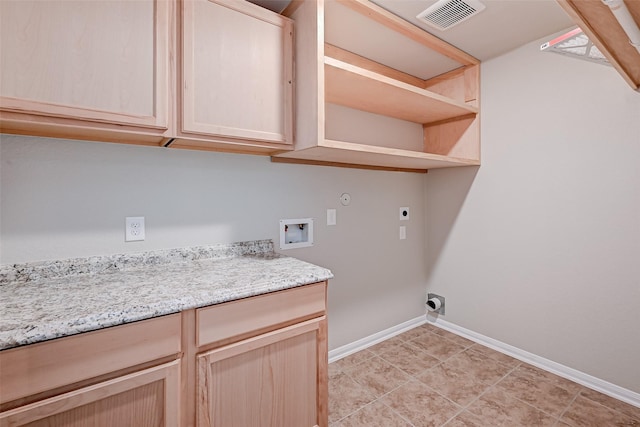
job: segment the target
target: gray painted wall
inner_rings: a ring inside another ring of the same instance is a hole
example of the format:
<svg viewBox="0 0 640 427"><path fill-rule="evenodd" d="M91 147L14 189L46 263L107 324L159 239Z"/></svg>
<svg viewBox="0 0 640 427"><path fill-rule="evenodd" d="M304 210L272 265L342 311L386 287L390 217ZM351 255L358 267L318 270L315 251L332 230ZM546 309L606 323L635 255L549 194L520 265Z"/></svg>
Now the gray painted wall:
<svg viewBox="0 0 640 427"><path fill-rule="evenodd" d="M0 263L11 263L116 253L270 238L277 242L279 219L315 217L315 245L311 248L289 250L284 253L330 268L336 276L329 284L329 348L341 346L423 314L426 277L424 234L424 174L371 171L271 163L267 157L239 155L2 135L0 141ZM125 216L145 216L146 241L124 243L124 220ZM403 222L408 228L408 240L399 241L399 209L402 205L411 207L411 220ZM326 227L326 208L337 208L337 226ZM350 193L353 202L347 207L340 205L339 198L344 191Z"/></svg>
<svg viewBox="0 0 640 427"><path fill-rule="evenodd" d="M481 168L433 171L427 175L428 290L447 296L446 320L626 388L640 393L640 334L640 172L640 93L633 92L612 68L538 51L537 41L482 65L482 164Z"/></svg>

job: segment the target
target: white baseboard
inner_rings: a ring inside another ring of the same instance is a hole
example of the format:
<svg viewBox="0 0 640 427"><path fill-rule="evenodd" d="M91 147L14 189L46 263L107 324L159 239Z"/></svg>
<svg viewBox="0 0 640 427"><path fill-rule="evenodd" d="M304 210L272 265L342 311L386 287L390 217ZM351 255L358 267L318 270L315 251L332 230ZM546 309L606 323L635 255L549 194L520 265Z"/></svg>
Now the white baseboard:
<svg viewBox="0 0 640 427"><path fill-rule="evenodd" d="M423 324L428 323L441 328L515 358L604 394L640 408L640 393L632 391L547 359L526 351L467 329L436 317L428 316L421 316L330 351L329 352L329 363L333 362L383 341L401 333Z"/></svg>
<svg viewBox="0 0 640 427"><path fill-rule="evenodd" d="M427 318L423 315L379 332L333 350L329 351L329 363L331 363L376 344L404 332L426 323Z"/></svg>
<svg viewBox="0 0 640 427"><path fill-rule="evenodd" d="M480 344L557 375L575 382L589 388L640 408L640 394L592 376L582 372L526 351L467 329L441 319L427 316L428 323L469 339Z"/></svg>

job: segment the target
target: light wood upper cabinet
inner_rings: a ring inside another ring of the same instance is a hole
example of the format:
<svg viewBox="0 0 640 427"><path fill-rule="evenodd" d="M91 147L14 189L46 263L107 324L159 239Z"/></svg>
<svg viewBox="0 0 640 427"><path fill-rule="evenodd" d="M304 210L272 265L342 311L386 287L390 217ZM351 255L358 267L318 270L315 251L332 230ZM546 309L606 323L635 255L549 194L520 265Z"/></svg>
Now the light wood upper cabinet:
<svg viewBox="0 0 640 427"><path fill-rule="evenodd" d="M236 150L254 150L269 152L278 149L288 149L293 142L293 112L292 103L293 69L292 45L293 41L293 25L290 19L245 1L231 0L182 0L181 5L181 85L179 89L179 122L177 138L170 146L175 147L208 148L234 148L230 143L238 143Z"/></svg>
<svg viewBox="0 0 640 427"><path fill-rule="evenodd" d="M0 50L2 71L0 75L0 127L3 132L140 143L160 143L170 130L169 102L170 85L170 20L173 4L168 0L82 1L55 1L10 0L0 2Z"/></svg>
<svg viewBox="0 0 640 427"><path fill-rule="evenodd" d="M0 64L0 132L55 137L141 144L180 148L206 149L267 154L293 149L293 24L290 19L243 0L88 0L72 1L2 0L0 4Z"/></svg>
<svg viewBox="0 0 640 427"><path fill-rule="evenodd" d="M274 161L399 170L422 171L432 168L480 165L479 118L479 64L478 60L367 0L310 0L293 3L284 13L294 19L297 27L295 49L297 77L296 82L296 142L294 151L279 153L272 157Z"/></svg>

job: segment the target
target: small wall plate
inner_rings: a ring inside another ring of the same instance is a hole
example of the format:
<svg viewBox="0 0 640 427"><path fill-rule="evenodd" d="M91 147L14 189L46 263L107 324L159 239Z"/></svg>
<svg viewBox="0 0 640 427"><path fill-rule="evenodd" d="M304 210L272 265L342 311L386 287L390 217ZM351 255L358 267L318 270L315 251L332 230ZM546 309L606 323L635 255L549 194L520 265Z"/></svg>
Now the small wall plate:
<svg viewBox="0 0 640 427"><path fill-rule="evenodd" d="M445 297L432 293L428 293L427 296L427 302L432 299L436 299L440 300L441 305L439 309L434 311L430 311L429 314L434 314L445 315Z"/></svg>
<svg viewBox="0 0 640 427"><path fill-rule="evenodd" d="M410 212L409 207L400 207L399 212L399 220L409 220L410 218Z"/></svg>

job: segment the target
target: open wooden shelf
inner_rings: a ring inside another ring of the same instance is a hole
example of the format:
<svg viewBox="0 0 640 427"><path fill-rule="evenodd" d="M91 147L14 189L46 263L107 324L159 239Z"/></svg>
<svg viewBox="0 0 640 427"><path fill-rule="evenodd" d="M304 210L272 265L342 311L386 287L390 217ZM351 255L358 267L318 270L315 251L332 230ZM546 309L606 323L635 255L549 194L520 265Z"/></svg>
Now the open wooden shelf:
<svg viewBox="0 0 640 427"><path fill-rule="evenodd" d="M296 158L301 163L334 166L339 166L344 164L353 166L358 165L363 168L375 169L404 170L415 172L425 172L429 169L463 166L475 166L480 165L480 161L414 151L325 139L319 142L317 146L297 151L283 153L272 159L276 161L294 163Z"/></svg>
<svg viewBox="0 0 640 427"><path fill-rule="evenodd" d="M479 61L465 53L367 0L306 0L294 3L283 13L296 21L295 43L296 71L296 117L295 150L277 153L271 158L276 162L304 163L336 166L421 172L434 168L480 165L479 120ZM411 59L424 56L434 58L439 64L427 64L422 78L417 75ZM389 37L394 39L393 52L375 41ZM367 37L354 42L352 33L366 33Z"/></svg>
<svg viewBox="0 0 640 427"><path fill-rule="evenodd" d="M356 109L418 123L424 124L477 114L478 108L411 85L336 59L325 56L325 101Z"/></svg>

